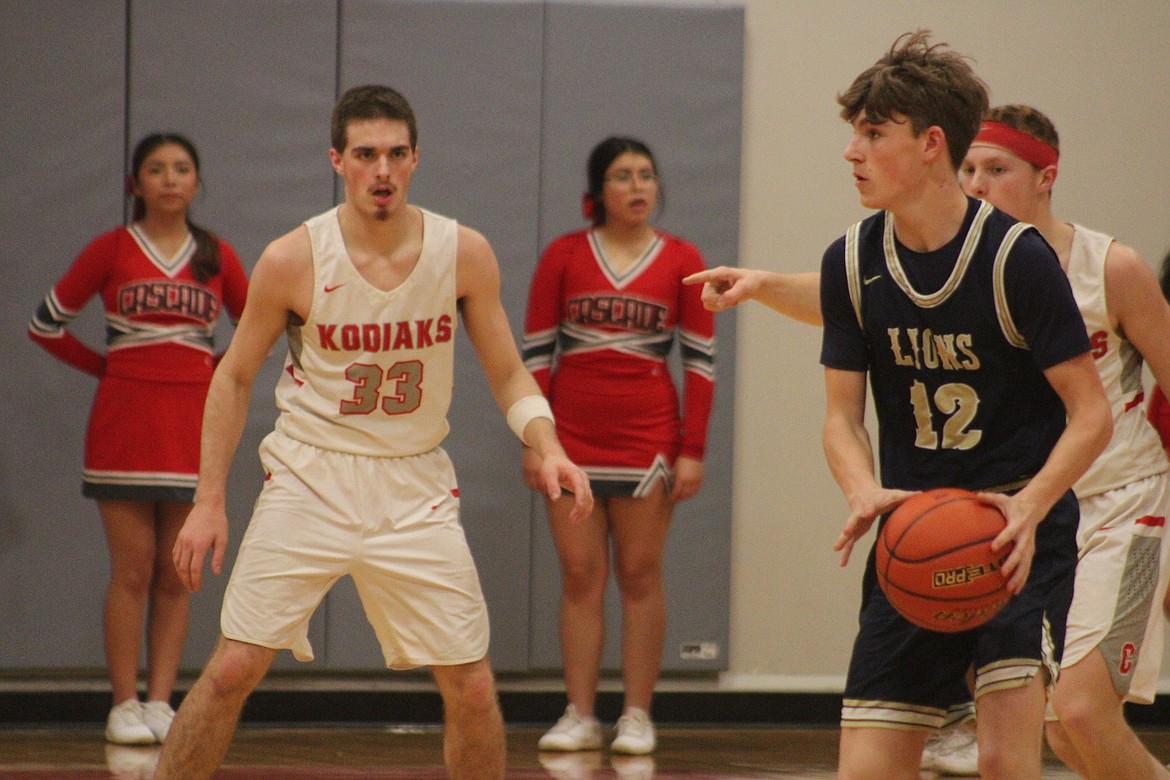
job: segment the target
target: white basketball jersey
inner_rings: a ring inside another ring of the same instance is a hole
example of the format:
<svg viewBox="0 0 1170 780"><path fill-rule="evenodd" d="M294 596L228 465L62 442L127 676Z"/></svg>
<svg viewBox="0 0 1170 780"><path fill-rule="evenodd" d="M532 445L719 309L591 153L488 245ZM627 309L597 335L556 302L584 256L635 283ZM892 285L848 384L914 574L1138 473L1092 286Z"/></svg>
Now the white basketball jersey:
<svg viewBox="0 0 1170 780"><path fill-rule="evenodd" d="M306 323L287 328L289 354L276 389L276 403L281 412L275 428L297 440L320 448L361 455L398 457L424 453L438 446L449 432L447 417L453 390L454 335L457 323L456 286L457 222L423 209L423 247L415 268L394 290L383 291L368 283L355 268L345 248L335 208L305 222L311 238L315 291Z"/></svg>
<svg viewBox="0 0 1170 780"><path fill-rule="evenodd" d="M1142 379L1143 359L1137 348L1111 328L1106 305L1105 259L1113 238L1074 224L1075 229L1068 268L1068 276L1090 338L1091 352L1111 406L1114 427L1112 437L1106 448L1073 488L1078 497L1092 496L1167 470L1168 466L1158 435L1146 418Z"/></svg>

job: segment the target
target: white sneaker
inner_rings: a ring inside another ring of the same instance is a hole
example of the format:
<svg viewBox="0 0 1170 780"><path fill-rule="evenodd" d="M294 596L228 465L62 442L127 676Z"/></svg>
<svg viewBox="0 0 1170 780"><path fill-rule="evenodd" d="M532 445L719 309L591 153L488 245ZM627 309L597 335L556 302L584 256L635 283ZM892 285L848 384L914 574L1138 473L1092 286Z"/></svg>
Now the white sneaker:
<svg viewBox="0 0 1170 780"><path fill-rule="evenodd" d="M611 752L629 755L644 755L652 752L656 746L656 737L654 727L647 712L637 707L629 707L619 719L617 725L617 735L611 745Z"/></svg>
<svg viewBox="0 0 1170 780"><path fill-rule="evenodd" d="M601 727L596 717L579 715L574 705L569 703L564 714L551 729L542 736L538 742L538 750L571 751L596 750L601 748Z"/></svg>
<svg viewBox="0 0 1170 780"><path fill-rule="evenodd" d="M969 725L961 724L934 731L928 738L922 756L920 768L948 776L979 776L978 747L974 730Z"/></svg>
<svg viewBox="0 0 1170 780"><path fill-rule="evenodd" d="M108 717L105 733L105 737L107 741L118 744L153 744L157 741L155 735L143 720L142 704L136 699L129 699L112 708Z"/></svg>
<svg viewBox="0 0 1170 780"><path fill-rule="evenodd" d="M142 720L152 733L157 743L163 743L168 733L175 713L167 701L159 700L147 701L142 707Z"/></svg>

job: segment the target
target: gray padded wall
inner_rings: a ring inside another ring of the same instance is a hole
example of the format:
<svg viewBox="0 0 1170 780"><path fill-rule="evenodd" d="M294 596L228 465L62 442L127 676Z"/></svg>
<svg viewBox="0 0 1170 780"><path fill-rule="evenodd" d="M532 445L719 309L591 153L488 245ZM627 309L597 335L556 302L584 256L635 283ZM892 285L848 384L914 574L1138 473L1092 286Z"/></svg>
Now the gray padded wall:
<svg viewBox="0 0 1170 780"><path fill-rule="evenodd" d="M368 82L391 84L410 100L419 124L420 161L411 186L411 200L478 230L489 239L501 265L502 299L518 336L522 325L527 286L537 245L539 165L542 7L534 2L387 2L380 0L348 0L343 5L340 61L340 89ZM519 442L507 428L467 338L457 338L455 395L450 416L452 433L443 445L454 461L461 489L461 516L490 609L492 662L499 671L523 671L528 663L529 498L519 470ZM331 597L328 625L331 635L365 622L352 584L347 581ZM372 636L342 645L331 643L330 664L347 668L379 665L380 654Z"/></svg>
<svg viewBox="0 0 1170 780"><path fill-rule="evenodd" d="M0 3L0 94L10 118L0 139L0 247L16 277L3 291L3 340L16 354L0 380L7 391L0 456L0 618L8 640L0 646L0 669L102 667L100 613L107 575L106 551L96 508L79 494L82 439L94 383L28 343L24 328L37 303L88 239L122 221L121 183L129 147L145 132L171 128L189 134L201 150L205 185L193 216L233 243L249 271L267 242L334 203L335 187L328 161L328 115L338 89L371 80L395 85L410 98L419 116L421 160L411 199L484 232L500 257L503 302L519 335L532 270L542 246L555 235L579 226L578 201L588 147L609 131L641 135L655 148L664 172L669 204L660 224L698 244L710 265L734 261L738 214L738 161L743 19L741 9L490 0L230 0ZM557 569L541 508L520 481L517 443L504 424L466 339L460 338L450 451L461 480L465 523L493 616L492 660L502 672L560 667L556 635ZM725 668L728 607L733 319L720 319L720 372L704 492L679 511L670 545L671 630L667 668ZM313 621L312 638L319 661L304 667L283 653L277 665L308 669L378 669L383 663L347 580L331 594ZM230 490L231 564L261 479L255 448L275 417L271 392L286 348L281 343L257 379L249 423L237 456ZM184 668L200 668L214 641L225 578L209 578L195 599ZM673 663L679 641L722 642L717 660ZM74 331L94 344L102 343L100 308L89 306Z"/></svg>
<svg viewBox="0 0 1170 780"><path fill-rule="evenodd" d="M328 120L335 94L337 8L334 0L201 0L197 2L134 0L130 5L129 145L150 131L172 129L188 134L200 149L204 186L192 216L233 244L249 273L265 244L332 204L334 176L328 160ZM272 428L276 413L272 391L282 366L286 348L282 338L255 381L251 413L233 467L229 489L230 544L223 577L205 576L203 590L193 597L190 630L182 664L190 669L202 667L218 635L220 606L227 577L263 477L256 451L260 441ZM319 660L326 652L322 615L316 615L310 635ZM288 653L280 655L277 666L299 666ZM224 327L218 349L225 349L231 328Z"/></svg>
<svg viewBox="0 0 1170 780"><path fill-rule="evenodd" d="M116 0L80 4L69 0L48 0L36 3L0 2L0 101L5 113L0 141L0 250L8 281L0 287L0 340L6 351L0 383L5 401L0 406L0 630L0 668L104 665L100 621L108 565L103 531L95 505L80 495L80 474L85 426L96 381L51 358L26 338L27 324L37 305L72 259L94 235L122 223L124 79L124 2ZM75 333L92 344L100 344L104 333L99 304L89 306L75 322Z"/></svg>
<svg viewBox="0 0 1170 780"><path fill-rule="evenodd" d="M541 149L542 179L541 247L565 231L584 227L579 208L588 151L609 134L632 135L648 142L661 169L665 207L657 224L697 245L708 266L737 263L740 136L742 110L743 14L742 8L557 2L547 5L545 77ZM669 537L665 568L668 622L664 670L726 670L728 662L734 353L734 317L717 318L717 385L701 492L677 508ZM560 667L558 635L559 577L555 551L539 504L534 538L531 668ZM620 668L619 642L620 608L612 582L607 595L607 641L603 663L608 669Z"/></svg>

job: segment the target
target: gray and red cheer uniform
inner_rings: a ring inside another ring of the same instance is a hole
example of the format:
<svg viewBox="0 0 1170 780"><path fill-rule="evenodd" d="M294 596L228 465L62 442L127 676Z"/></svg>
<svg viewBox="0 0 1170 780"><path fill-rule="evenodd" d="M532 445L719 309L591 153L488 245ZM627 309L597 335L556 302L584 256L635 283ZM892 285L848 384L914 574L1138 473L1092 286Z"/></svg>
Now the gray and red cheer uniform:
<svg viewBox="0 0 1170 780"><path fill-rule="evenodd" d="M100 378L87 427L82 494L99 499L192 501L198 471L203 405L214 367L213 330L223 308L236 320L242 314L247 292L247 277L232 246L218 239L221 271L206 282L197 281L189 265L196 247L192 236L172 258L163 257L136 226L117 228L92 240L41 303L29 326L30 338L64 363ZM105 312L108 351L104 356L70 334L66 328L94 294L100 294Z"/></svg>
<svg viewBox="0 0 1170 780"><path fill-rule="evenodd" d="M662 232L634 265L618 274L609 262L594 231L586 230L563 235L547 246L532 280L523 345L524 361L550 400L560 438L568 456L588 473L595 495L643 497L659 479L671 482L674 461L680 455L702 460L714 390L714 317L701 305L701 287L682 285L681 278L704 269L702 258L694 245ZM666 359L676 339L680 346L683 380L682 404Z"/></svg>

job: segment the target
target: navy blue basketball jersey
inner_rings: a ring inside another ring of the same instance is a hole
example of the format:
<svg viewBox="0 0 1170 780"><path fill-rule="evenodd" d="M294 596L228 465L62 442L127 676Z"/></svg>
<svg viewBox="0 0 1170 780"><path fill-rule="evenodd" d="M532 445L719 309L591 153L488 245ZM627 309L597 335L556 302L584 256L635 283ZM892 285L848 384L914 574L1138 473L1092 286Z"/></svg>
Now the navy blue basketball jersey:
<svg viewBox="0 0 1170 780"><path fill-rule="evenodd" d="M914 490L945 486L984 490L1019 485L1040 470L1064 428L1067 413L1042 371L1089 350L1088 338L1068 281L1053 251L1033 227L1015 220L986 203L972 199L962 228L951 242L932 252L916 253L897 242L890 213L882 211L858 223L829 247L823 258L821 300L825 323L821 363L833 369L868 372L878 421L880 475L883 486Z"/></svg>

